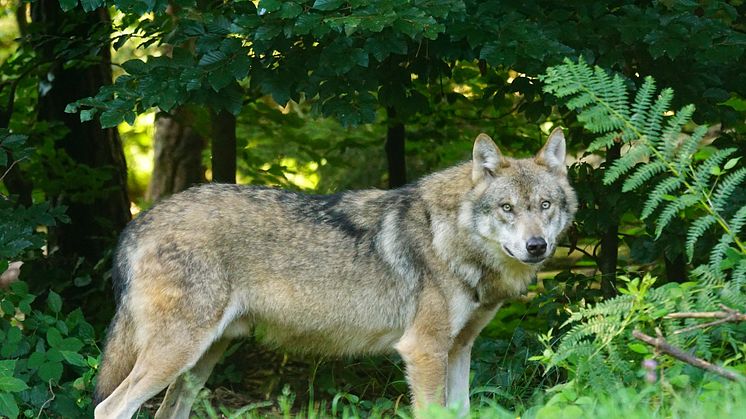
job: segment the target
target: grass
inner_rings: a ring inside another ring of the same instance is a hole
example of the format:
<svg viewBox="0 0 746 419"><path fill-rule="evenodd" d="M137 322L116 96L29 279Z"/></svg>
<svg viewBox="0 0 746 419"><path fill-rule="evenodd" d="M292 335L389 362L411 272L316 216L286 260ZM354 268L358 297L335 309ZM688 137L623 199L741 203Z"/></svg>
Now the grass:
<svg viewBox="0 0 746 419"><path fill-rule="evenodd" d="M580 393L571 392L568 387L550 397L539 395L534 403L515 410L505 409L485 393L478 396L472 395L471 417L489 419L519 418L524 419L567 419L584 418L657 419L661 418L694 419L726 417L733 418L743 417L746 410L746 386L741 384L723 383L719 381L710 381L697 389L690 388L675 393L662 389L659 384L640 388L619 388L609 394L597 395L592 388ZM349 393L339 393L330 401L324 401L302 406L295 406L295 396L286 388L276 401L253 403L234 409L213 406L209 390L203 390L194 408L194 416L201 418L260 418L271 417L294 418L412 418L410 407L392 399L363 400ZM459 416L454 410L430 405L425 417L436 419L455 419Z"/></svg>

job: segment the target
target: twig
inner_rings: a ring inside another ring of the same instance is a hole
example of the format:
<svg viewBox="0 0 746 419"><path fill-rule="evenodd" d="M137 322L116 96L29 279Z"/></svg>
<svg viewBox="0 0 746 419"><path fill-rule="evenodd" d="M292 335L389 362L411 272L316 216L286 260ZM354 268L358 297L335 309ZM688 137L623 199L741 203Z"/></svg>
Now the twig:
<svg viewBox="0 0 746 419"><path fill-rule="evenodd" d="M48 382L49 388L50 393L53 394L51 398L46 400L40 408L39 412L36 419L39 419L41 416L43 411L49 403L51 403L56 397L52 387L52 382L51 378Z"/></svg>
<svg viewBox="0 0 746 419"><path fill-rule="evenodd" d="M681 319L692 318L709 319L713 318L720 319L711 322L693 325L673 332L673 334L679 334L688 332L693 330L710 327L729 322L739 322L746 321L746 315L726 306L721 304L722 311L714 312L686 312L672 313L664 317L670 319Z"/></svg>
<svg viewBox="0 0 746 419"><path fill-rule="evenodd" d="M577 250L578 251L589 258L596 261L596 257L592 254L585 250L577 246L560 244L558 247L567 248L571 250L568 253L568 255L573 252Z"/></svg>
<svg viewBox="0 0 746 419"><path fill-rule="evenodd" d="M658 350L691 365L701 368L719 375L733 381L744 381L744 377L739 374L730 371L687 353L671 345L662 337L654 338L635 329L632 333L633 337L646 343L654 347Z"/></svg>
<svg viewBox="0 0 746 419"><path fill-rule="evenodd" d="M4 173L0 177L0 181L2 181L17 163L27 158L28 157L22 157L21 159L15 160L14 160Z"/></svg>

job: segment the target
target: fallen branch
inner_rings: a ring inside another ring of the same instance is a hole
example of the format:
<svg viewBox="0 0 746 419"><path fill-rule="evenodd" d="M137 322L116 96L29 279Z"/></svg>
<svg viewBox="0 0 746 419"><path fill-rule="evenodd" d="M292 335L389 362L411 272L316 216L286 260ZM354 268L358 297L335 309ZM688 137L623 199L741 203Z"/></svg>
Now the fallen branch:
<svg viewBox="0 0 746 419"><path fill-rule="evenodd" d="M698 329L710 327L729 322L739 322L746 321L746 315L726 306L721 304L723 311L713 312L682 312L669 314L664 317L668 319L705 318L713 318L720 319L711 322L694 325L673 332L673 334L679 334Z"/></svg>
<svg viewBox="0 0 746 419"><path fill-rule="evenodd" d="M691 365L701 368L719 375L733 381L743 381L744 377L738 374L708 362L683 351L671 345L662 337L654 338L637 330L633 330L632 336L652 346L658 350Z"/></svg>

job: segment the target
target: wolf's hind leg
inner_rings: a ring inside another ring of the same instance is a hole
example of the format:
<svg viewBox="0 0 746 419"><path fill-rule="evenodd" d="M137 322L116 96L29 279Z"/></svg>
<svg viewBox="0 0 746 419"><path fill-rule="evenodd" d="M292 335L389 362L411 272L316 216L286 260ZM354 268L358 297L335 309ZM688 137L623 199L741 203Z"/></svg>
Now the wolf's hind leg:
<svg viewBox="0 0 746 419"><path fill-rule="evenodd" d="M143 403L158 393L176 380L178 376L197 363L209 345L210 336L201 336L197 339L193 336L184 335L176 337L170 336L165 343L163 339L152 339L140 352L137 360L131 372L109 397L96 407L94 414L95 418L118 419L130 419Z"/></svg>
<svg viewBox="0 0 746 419"><path fill-rule="evenodd" d="M193 404L199 391L204 385L209 377L214 367L229 344L231 340L224 337L213 343L191 370L183 373L169 386L166 395L155 416L156 419L177 418L175 419L188 418Z"/></svg>

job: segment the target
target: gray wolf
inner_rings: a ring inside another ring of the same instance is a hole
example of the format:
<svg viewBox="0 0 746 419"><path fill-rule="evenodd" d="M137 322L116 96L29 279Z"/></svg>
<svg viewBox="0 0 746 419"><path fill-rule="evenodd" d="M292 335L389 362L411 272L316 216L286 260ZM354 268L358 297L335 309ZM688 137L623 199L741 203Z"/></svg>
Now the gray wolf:
<svg viewBox="0 0 746 419"><path fill-rule="evenodd" d="M559 235L571 224L578 202L566 176L564 134L557 128L534 158L520 159L506 158L486 134L479 135L473 145L473 160L433 174L400 189L351 191L328 196L310 195L268 188L213 184L195 187L168 198L131 222L122 233L112 269L119 305L109 331L96 389L96 418L130 418L142 403L169 386L156 417L188 418L193 400L231 339L261 330L267 343L286 349L340 356L397 351L404 361L416 415L427 403L441 403L468 413L470 354L473 341L503 302L524 292L545 260L556 250Z"/></svg>

